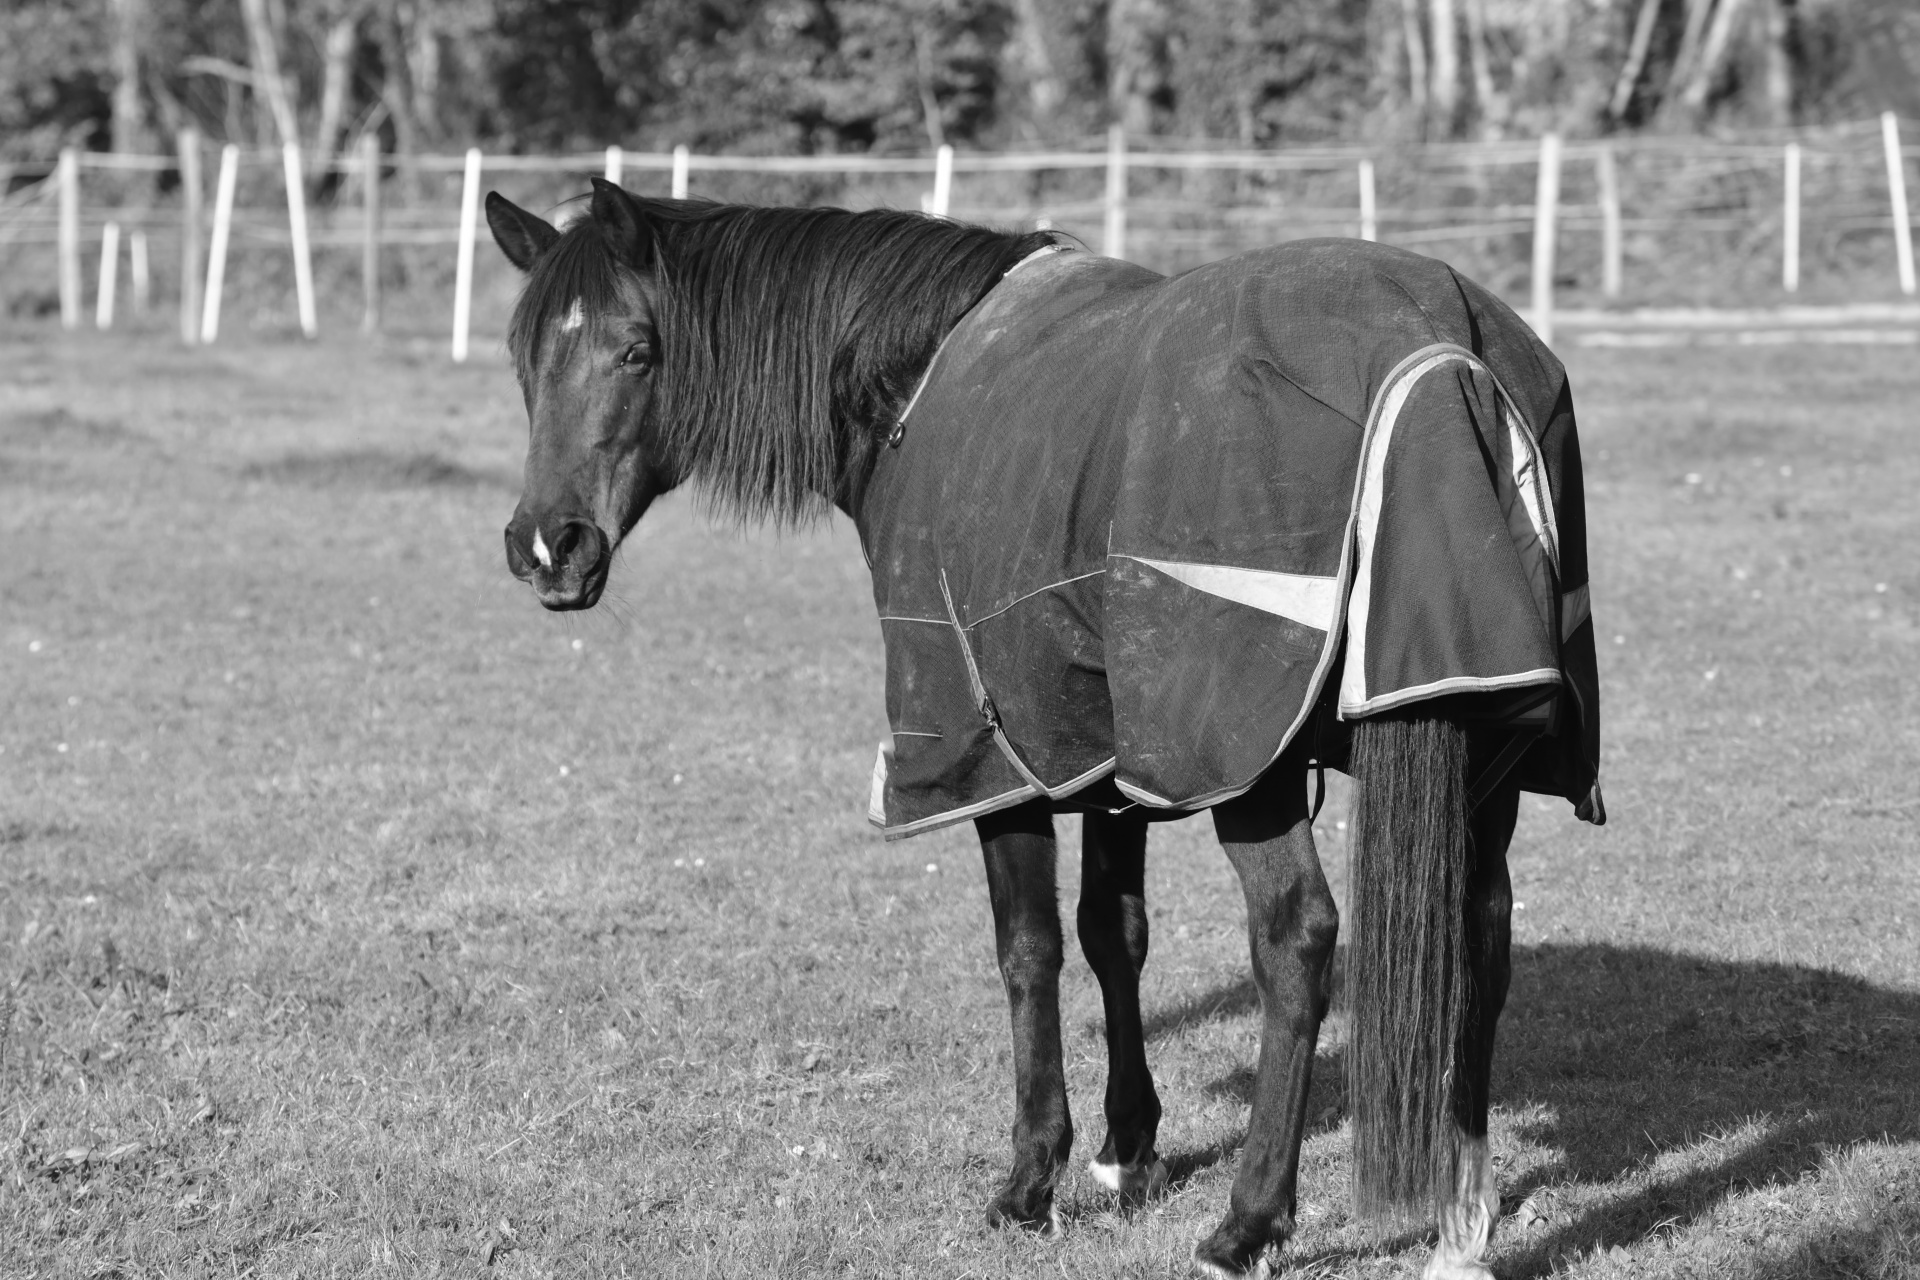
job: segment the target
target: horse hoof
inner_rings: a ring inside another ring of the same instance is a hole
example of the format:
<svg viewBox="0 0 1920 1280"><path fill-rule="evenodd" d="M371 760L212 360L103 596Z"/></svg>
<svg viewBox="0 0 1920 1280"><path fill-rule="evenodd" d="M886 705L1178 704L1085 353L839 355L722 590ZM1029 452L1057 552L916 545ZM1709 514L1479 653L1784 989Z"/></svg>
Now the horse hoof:
<svg viewBox="0 0 1920 1280"><path fill-rule="evenodd" d="M1064 1233L1064 1223L1057 1206L1050 1202L1041 1211L1023 1210L1014 1204L1011 1197L1002 1196L987 1210L988 1225L996 1229L1016 1228L1034 1233L1043 1239L1059 1239Z"/></svg>
<svg viewBox="0 0 1920 1280"><path fill-rule="evenodd" d="M1211 1280L1268 1280L1270 1269L1263 1253L1242 1269L1235 1269L1202 1255L1197 1248L1192 1260L1194 1272Z"/></svg>
<svg viewBox="0 0 1920 1280"><path fill-rule="evenodd" d="M1472 1261L1448 1260L1437 1251L1430 1259L1423 1272L1423 1280L1496 1280L1494 1273L1482 1264Z"/></svg>
<svg viewBox="0 0 1920 1280"><path fill-rule="evenodd" d="M1097 1159L1089 1163L1089 1171L1096 1182L1117 1194L1124 1205L1137 1205L1159 1197L1165 1193L1168 1183L1168 1174L1164 1161L1156 1157L1139 1159L1130 1164L1104 1163Z"/></svg>
<svg viewBox="0 0 1920 1280"><path fill-rule="evenodd" d="M1192 1260L1195 1271L1214 1280L1264 1280L1271 1273L1266 1259L1268 1240L1263 1233L1255 1239L1236 1229L1231 1218L1195 1247Z"/></svg>

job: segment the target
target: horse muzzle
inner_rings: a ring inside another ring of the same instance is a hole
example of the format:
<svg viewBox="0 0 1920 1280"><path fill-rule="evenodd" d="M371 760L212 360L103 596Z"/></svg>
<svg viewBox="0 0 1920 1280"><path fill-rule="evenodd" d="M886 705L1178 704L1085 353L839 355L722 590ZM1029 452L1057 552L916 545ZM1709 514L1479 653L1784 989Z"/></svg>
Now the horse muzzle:
<svg viewBox="0 0 1920 1280"><path fill-rule="evenodd" d="M505 528L506 565L515 578L530 583L541 604L549 610L562 611L591 608L597 603L605 586L611 559L611 543L592 521L573 517L542 522L521 515Z"/></svg>

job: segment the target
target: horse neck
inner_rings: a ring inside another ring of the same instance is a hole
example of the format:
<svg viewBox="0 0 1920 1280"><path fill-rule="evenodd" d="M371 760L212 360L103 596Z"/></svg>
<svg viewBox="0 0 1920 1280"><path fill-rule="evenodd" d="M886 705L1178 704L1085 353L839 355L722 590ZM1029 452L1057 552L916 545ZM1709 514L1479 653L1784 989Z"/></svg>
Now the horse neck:
<svg viewBox="0 0 1920 1280"><path fill-rule="evenodd" d="M924 377L942 341L1018 261L1051 237L984 232L978 228L935 224L954 238L947 246L936 243L915 260L894 262L849 281L848 328L833 355L834 415L844 459L839 472L843 487L834 500L846 509Z"/></svg>
<svg viewBox="0 0 1920 1280"><path fill-rule="evenodd" d="M707 215L712 220L676 230L668 249L679 258L678 281L667 289L667 328L713 335L711 343L682 346L674 403L664 407L683 474L701 480L722 509L787 524L803 523L831 501L846 509L863 486L879 440L884 439L944 336L1017 260L1051 238L1002 233L891 211L848 212L734 208Z"/></svg>

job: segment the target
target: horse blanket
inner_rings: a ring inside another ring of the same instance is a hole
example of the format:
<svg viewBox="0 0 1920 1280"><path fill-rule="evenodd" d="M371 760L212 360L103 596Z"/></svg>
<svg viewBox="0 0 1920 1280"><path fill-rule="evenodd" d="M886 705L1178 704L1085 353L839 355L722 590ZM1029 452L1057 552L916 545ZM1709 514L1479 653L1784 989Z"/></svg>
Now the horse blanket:
<svg viewBox="0 0 1920 1280"><path fill-rule="evenodd" d="M1069 809L1076 794L1168 812L1201 809L1244 791L1316 720L1348 721L1441 698L1522 728L1506 755L1521 786L1567 797L1598 822L1599 716L1579 454L1565 369L1507 306L1439 261L1358 240L1313 240L1257 251L1172 278L1079 251L1042 254L1009 273L950 333L863 491L850 503L870 565L885 643L891 739L876 762L870 818L894 839L1044 796Z"/></svg>

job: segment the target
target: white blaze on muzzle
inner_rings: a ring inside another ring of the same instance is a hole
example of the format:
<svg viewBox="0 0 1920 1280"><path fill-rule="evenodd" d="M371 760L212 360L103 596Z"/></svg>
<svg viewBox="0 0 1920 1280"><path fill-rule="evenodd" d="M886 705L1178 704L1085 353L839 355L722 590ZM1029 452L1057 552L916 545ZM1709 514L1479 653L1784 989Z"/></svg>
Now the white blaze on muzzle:
<svg viewBox="0 0 1920 1280"><path fill-rule="evenodd" d="M532 549L535 557L541 567L550 570L553 566L551 553L544 541L540 530L536 527L532 542Z"/></svg>

